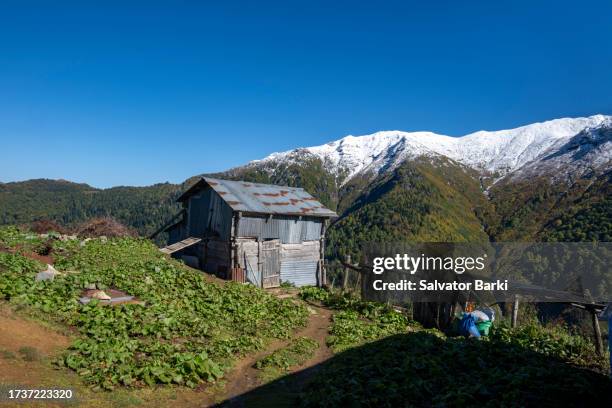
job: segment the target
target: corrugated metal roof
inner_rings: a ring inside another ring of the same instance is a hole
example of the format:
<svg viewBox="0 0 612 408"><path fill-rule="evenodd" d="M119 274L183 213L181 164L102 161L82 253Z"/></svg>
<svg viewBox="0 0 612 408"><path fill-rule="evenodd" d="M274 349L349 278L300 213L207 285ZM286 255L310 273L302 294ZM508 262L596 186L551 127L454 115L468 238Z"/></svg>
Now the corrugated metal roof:
<svg viewBox="0 0 612 408"><path fill-rule="evenodd" d="M324 217L337 217L336 213L328 209L303 189L292 187L237 181L226 180L204 177L179 197L178 201L183 201L205 184L213 188L234 211L249 212L267 214L276 214Z"/></svg>

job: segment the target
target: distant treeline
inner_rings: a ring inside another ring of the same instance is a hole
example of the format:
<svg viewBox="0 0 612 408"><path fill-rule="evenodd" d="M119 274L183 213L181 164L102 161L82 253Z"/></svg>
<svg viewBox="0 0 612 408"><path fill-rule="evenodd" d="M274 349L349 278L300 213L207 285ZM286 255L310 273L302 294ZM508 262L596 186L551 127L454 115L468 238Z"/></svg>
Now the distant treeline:
<svg viewBox="0 0 612 408"><path fill-rule="evenodd" d="M51 220L65 226L75 225L89 219L110 216L122 223L133 228L141 235L151 234L180 209L175 200L183 187L167 183L144 187L118 187L107 189L97 189L87 185L61 181L40 179L16 183L0 184L0 224L27 224L39 220Z"/></svg>

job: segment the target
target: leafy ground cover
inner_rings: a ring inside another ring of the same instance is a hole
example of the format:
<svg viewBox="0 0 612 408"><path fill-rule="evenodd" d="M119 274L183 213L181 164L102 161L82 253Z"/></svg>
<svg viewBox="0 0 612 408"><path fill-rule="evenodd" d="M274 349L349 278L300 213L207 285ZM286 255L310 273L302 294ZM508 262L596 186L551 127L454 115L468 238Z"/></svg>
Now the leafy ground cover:
<svg viewBox="0 0 612 408"><path fill-rule="evenodd" d="M424 330L419 323L408 319L406 315L398 312L385 304L363 301L348 293L331 292L320 288L312 287L302 288L300 294L301 298L307 301L315 301L335 310L326 343L336 353L365 343L396 334L417 330Z"/></svg>
<svg viewBox="0 0 612 408"><path fill-rule="evenodd" d="M350 295L331 292L316 288L303 288L300 295L304 300L321 303L335 310L327 341L337 355L325 363L301 396L302 406L311 407L353 406L357 407L492 406L583 406L598 400L612 401L610 381L604 373L608 372L607 358L599 358L591 341L560 326L545 327L534 322L513 329L503 326L494 326L490 337L480 340L448 337L436 329L426 329L385 305L361 301ZM340 378L351 381L335 381Z"/></svg>
<svg viewBox="0 0 612 408"><path fill-rule="evenodd" d="M145 240L128 238L106 240L96 239L83 243L78 240L52 241L56 269L65 273L50 281L34 282L35 274L44 269L43 265L22 255L19 251L38 239L11 228L2 228L0 232L0 247L12 249L18 248L16 252L0 252L0 299L33 309L76 329L80 336L57 363L74 370L95 388L112 389L117 386L136 386L173 383L193 387L202 382L219 380L237 356L262 349L270 338L288 338L294 329L305 324L308 314L306 308L287 299L278 299L255 287L231 283L223 285L207 281L201 274L161 254L154 245ZM83 306L77 301L83 289L93 285L100 289L113 288L135 296L144 303L102 307L94 301Z"/></svg>
<svg viewBox="0 0 612 408"><path fill-rule="evenodd" d="M313 356L315 351L320 346L315 340L305 337L299 337L294 339L286 346L275 351L269 355L259 360L255 363L254 367L262 371L262 378L268 381L279 377L288 372L293 367L299 366L303 364Z"/></svg>
<svg viewBox="0 0 612 408"><path fill-rule="evenodd" d="M524 348L520 346L499 341L492 342L451 338L443 339L425 331L407 334L399 334L344 351L326 362L316 377L303 392L301 402L304 407L331 407L340 406L363 407L470 407L474 406L513 407L607 406L610 402L610 381L606 376L569 365L559 360Z"/></svg>
<svg viewBox="0 0 612 408"><path fill-rule="evenodd" d="M531 322L514 328L506 326L494 326L490 337L490 341L509 344L531 350L546 356L565 361L574 365L592 369L605 374L609 372L609 359L598 357L593 343L581 335L571 333L564 325L553 325L543 326L535 322Z"/></svg>

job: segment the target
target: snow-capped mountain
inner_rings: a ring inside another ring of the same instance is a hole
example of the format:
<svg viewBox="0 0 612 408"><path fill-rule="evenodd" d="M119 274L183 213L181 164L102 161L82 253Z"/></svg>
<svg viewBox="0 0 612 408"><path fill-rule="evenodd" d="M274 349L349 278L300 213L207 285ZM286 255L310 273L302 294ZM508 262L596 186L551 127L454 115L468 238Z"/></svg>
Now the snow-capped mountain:
<svg viewBox="0 0 612 408"><path fill-rule="evenodd" d="M553 180L571 182L578 178L600 170L610 168L612 161L612 127L607 122L599 126L586 128L574 136L553 141L552 145L539 154L535 159L526 163L513 173L508 176L512 179L534 177L544 174L550 175Z"/></svg>
<svg viewBox="0 0 612 408"><path fill-rule="evenodd" d="M269 167L279 163L297 162L309 157L319 158L327 169L334 174L342 175L340 182L344 184L356 175L370 173L374 175L394 168L407 159L423 156L445 156L459 163L475 169L484 174L494 174L501 176L521 169L529 164L531 169L550 169L573 160L572 154L555 154L577 143L574 138L582 138L585 143L591 140L597 142L597 149L590 151L590 156L580 155L583 167L585 158L597 166L609 166L612 153L612 142L608 133L598 131L602 129L612 129L612 116L595 115L584 118L565 118L536 123L508 130L490 131L481 131L458 137L454 137L427 132L382 131L367 135L357 136L350 135L324 145L297 149L285 152L272 154L263 159L250 162L248 166ZM536 165L546 158L556 157L556 160L548 161L544 167ZM600 135L593 138L589 139L589 135Z"/></svg>

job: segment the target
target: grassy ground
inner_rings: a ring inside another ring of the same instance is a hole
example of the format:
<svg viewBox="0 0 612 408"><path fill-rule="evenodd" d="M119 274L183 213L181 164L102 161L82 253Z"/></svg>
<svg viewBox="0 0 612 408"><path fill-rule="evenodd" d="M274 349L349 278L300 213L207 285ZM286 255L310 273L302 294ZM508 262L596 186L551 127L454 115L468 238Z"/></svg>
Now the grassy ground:
<svg viewBox="0 0 612 408"><path fill-rule="evenodd" d="M229 406L507 406L582 406L607 397L611 387L606 375L608 361L596 356L591 341L568 332L565 328L526 324L516 329L496 326L488 339L477 341L449 337L437 330L427 329L385 305L361 301L355 297L313 288L302 289L298 300L295 288L282 288L270 293L253 287L218 281L162 255L150 242L138 239L105 239L62 241L5 228L0 233L0 386L73 387L78 398L73 404L84 407L177 406L208 406L219 402ZM110 306L98 304L81 305L77 300L85 288L116 289L137 297L138 303ZM46 268L40 261L52 261L61 273L51 281L35 282L36 273Z"/></svg>
<svg viewBox="0 0 612 408"><path fill-rule="evenodd" d="M174 384L193 388L204 382L213 383L221 378L237 358L264 348L271 340L289 338L294 329L306 325L308 313L305 307L291 299L279 299L258 288L233 283L221 284L207 280L203 274L186 267L162 254L147 240L134 239L49 241L53 247L44 249L53 255L56 268L63 273L50 281L35 282L35 275L45 267L30 255L42 247L38 239L10 228L0 230L0 244L4 249L0 254L0 297L11 304L73 329L76 333L69 349L54 361L59 366L71 369L95 389L113 389L119 386L136 387L158 384ZM83 290L92 287L103 289L117 289L137 297L141 303L102 307L95 302L80 306L78 299Z"/></svg>

